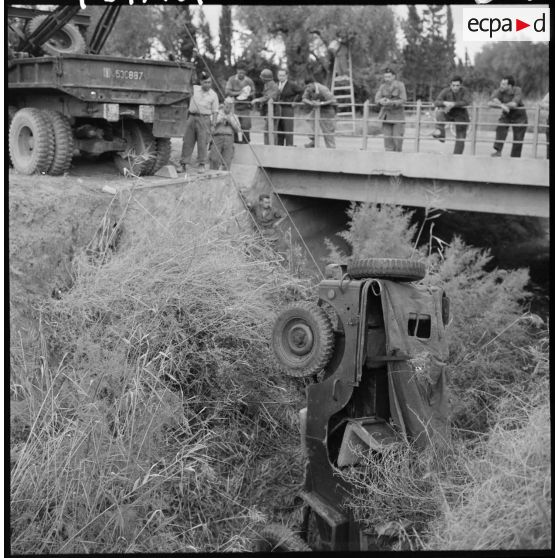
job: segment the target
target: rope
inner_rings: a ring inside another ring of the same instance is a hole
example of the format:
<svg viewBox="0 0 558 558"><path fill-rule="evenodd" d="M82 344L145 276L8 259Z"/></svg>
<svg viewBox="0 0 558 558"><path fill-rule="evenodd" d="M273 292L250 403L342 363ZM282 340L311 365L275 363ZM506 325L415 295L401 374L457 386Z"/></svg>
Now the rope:
<svg viewBox="0 0 558 558"><path fill-rule="evenodd" d="M272 181L262 164L250 143L246 142L264 175L264 176L284 211L301 242L323 280L325 277L321 269L289 213L283 202L278 194ZM251 211L244 196L241 192L239 187L233 175L231 173L232 182L240 197L244 206L245 206L254 222L259 233L265 239L262 230ZM195 48L195 55L201 59L216 88L224 99L225 96L207 63ZM184 24L187 33L193 44L197 44L186 24ZM221 159L221 162L225 163L221 153L217 153ZM246 139L244 132L241 130L242 137Z"/></svg>

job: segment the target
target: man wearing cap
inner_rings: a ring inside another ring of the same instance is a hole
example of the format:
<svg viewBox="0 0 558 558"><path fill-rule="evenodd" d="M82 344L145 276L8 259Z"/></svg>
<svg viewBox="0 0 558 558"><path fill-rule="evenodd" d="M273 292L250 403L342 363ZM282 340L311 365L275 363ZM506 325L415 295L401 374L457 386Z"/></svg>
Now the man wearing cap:
<svg viewBox="0 0 558 558"><path fill-rule="evenodd" d="M234 153L234 136L240 132L240 123L233 111L234 101L232 97L227 97L215 118L212 136L213 140L210 155L210 168L213 170L218 170L222 164L225 170L229 170L231 165Z"/></svg>
<svg viewBox="0 0 558 558"><path fill-rule="evenodd" d="M250 102L255 94L255 86L253 80L246 76L245 69L242 65L238 65L236 74L228 79L225 88L225 94L229 97L233 98L235 105L235 110L242 129L241 139L237 143L250 143L251 118L250 114L252 106Z"/></svg>
<svg viewBox="0 0 558 558"><path fill-rule="evenodd" d="M384 139L384 145L385 151L392 151L401 152L405 127L405 123L404 104L407 99L405 86L401 81L395 80L395 72L390 68L384 68L383 82L375 95L375 102L380 105L379 119L382 123L382 128Z"/></svg>
<svg viewBox="0 0 558 558"><path fill-rule="evenodd" d="M264 84L262 96L253 100L251 104L260 106L260 113L264 118L264 144L270 144L268 117L267 119L268 109L268 104L269 100L276 101L279 94L278 84L273 79L273 75L272 71L268 69L264 69L260 74L260 78ZM275 144L275 137L273 136L272 144ZM275 129L276 125L273 125L273 129Z"/></svg>
<svg viewBox="0 0 558 558"><path fill-rule="evenodd" d="M324 139L327 148L335 148L335 122L337 102L334 96L328 88L312 79L305 80L305 88L302 98L302 102L312 108L305 119L313 131L315 127L315 113L319 110L319 123ZM310 141L305 147L310 148L315 147L315 136L313 132L309 135Z"/></svg>
<svg viewBox="0 0 558 558"><path fill-rule="evenodd" d="M208 156L208 142L209 142L212 119L217 113L219 108L218 98L216 92L211 89L211 78L206 74L202 72L200 85L193 85L193 93L190 99L189 109L183 141L179 171L183 171L190 162L194 147L197 143L199 172L206 171Z"/></svg>

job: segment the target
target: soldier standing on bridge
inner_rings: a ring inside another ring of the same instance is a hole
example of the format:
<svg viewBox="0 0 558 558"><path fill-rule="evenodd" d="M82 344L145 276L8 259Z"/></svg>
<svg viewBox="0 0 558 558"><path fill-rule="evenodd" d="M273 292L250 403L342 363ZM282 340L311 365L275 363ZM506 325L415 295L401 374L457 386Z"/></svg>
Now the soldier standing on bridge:
<svg viewBox="0 0 558 558"><path fill-rule="evenodd" d="M492 157L501 157L504 143L508 133L508 127L512 127L513 140L511 152L511 157L521 157L523 141L527 128L527 116L522 99L522 93L520 87L515 86L515 79L511 76L504 76L500 82L500 86L492 95L492 100L488 103L490 107L503 109L501 115L498 121L501 124L496 127L496 135Z"/></svg>
<svg viewBox="0 0 558 558"><path fill-rule="evenodd" d="M384 146L386 151L392 151L401 152L405 127L405 123L404 104L407 99L405 86L401 81L395 80L395 72L390 68L385 68L383 77L384 81L378 90L375 96L375 102L381 106L378 118L382 123L382 129L384 137Z"/></svg>
<svg viewBox="0 0 558 558"><path fill-rule="evenodd" d="M443 89L438 96L434 103L437 108L435 115L437 123L436 128L432 135L440 141L445 142L445 122L455 122L456 139L453 154L463 154L469 119L469 114L466 107L471 104L472 100L471 94L467 88L463 87L463 79L459 76L454 76L451 80L450 86Z"/></svg>
<svg viewBox="0 0 558 558"><path fill-rule="evenodd" d="M318 110L319 117L319 124L324 137L324 140L327 148L335 148L335 122L337 102L332 92L325 86L312 79L305 80L305 87L302 99L303 103L310 106L311 110L308 114L306 120L309 124L313 132L309 136L310 142L304 145L307 148L315 147L315 115Z"/></svg>

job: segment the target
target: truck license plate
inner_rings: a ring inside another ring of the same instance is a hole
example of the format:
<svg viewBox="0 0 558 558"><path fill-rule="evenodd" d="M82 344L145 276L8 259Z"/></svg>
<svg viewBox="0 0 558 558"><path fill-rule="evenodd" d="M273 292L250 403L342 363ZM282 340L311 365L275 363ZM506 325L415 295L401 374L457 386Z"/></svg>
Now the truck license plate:
<svg viewBox="0 0 558 558"><path fill-rule="evenodd" d="M154 106L152 105L140 105L139 108L139 119L145 122L150 122L150 123L154 121Z"/></svg>

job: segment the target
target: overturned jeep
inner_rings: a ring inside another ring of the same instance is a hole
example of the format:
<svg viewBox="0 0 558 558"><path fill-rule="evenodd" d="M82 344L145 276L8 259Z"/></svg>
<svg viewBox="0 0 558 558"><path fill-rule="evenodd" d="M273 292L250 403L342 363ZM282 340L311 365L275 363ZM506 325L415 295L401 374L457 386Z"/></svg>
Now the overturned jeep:
<svg viewBox="0 0 558 558"><path fill-rule="evenodd" d="M326 279L319 284L317 305L306 302L293 304L283 310L274 323L271 346L286 375L299 378L314 377L315 382L306 386L307 406L300 411L302 444L307 458L304 483L300 497L305 505L300 536L272 524L261 531L258 550L333 550L379 550L378 537L364 530L345 505L351 497L351 488L339 473L346 466L358 466L362 451L380 454L389 446L407 440L420 448L447 437L449 412L444 367L448 351L445 335L449 319L449 301L442 289L411 284L425 276L425 266L417 260L379 259L355 260L348 265L329 265Z"/></svg>

